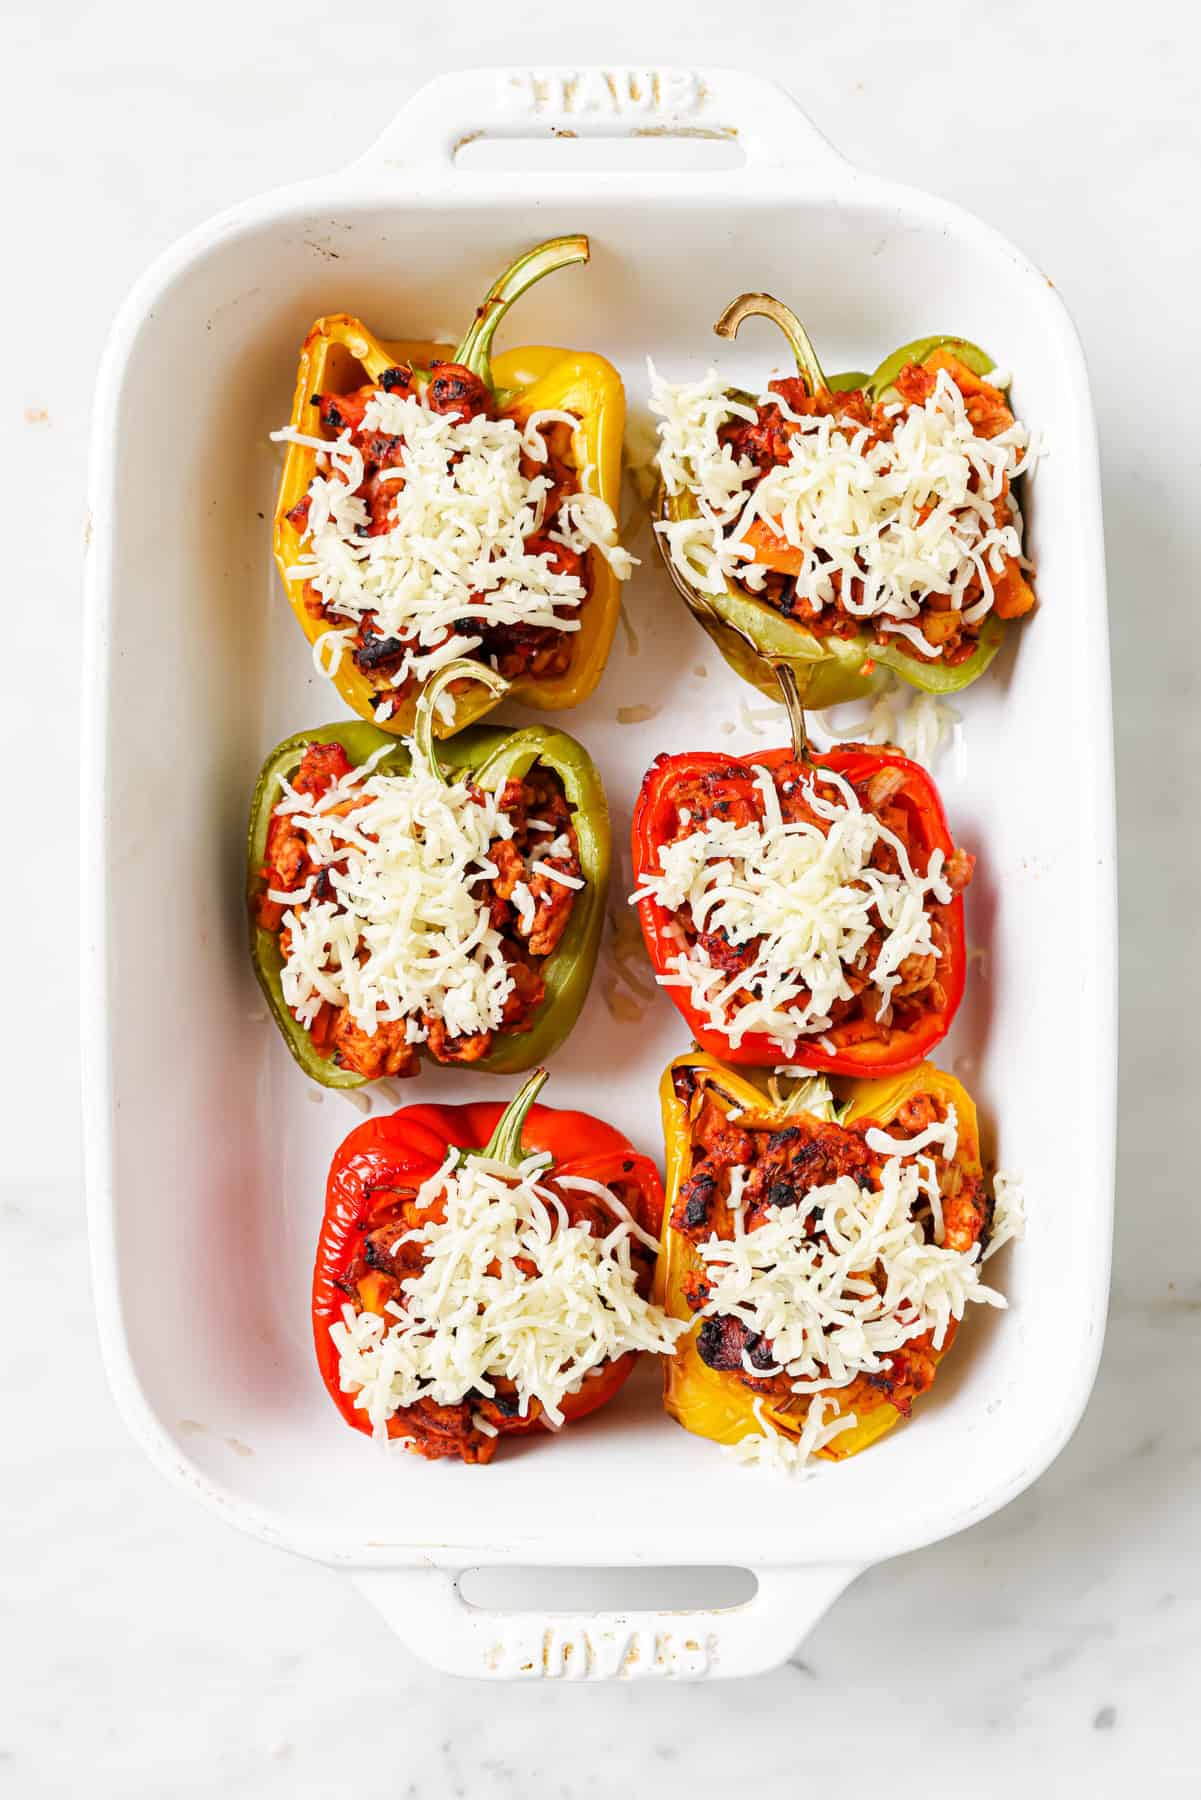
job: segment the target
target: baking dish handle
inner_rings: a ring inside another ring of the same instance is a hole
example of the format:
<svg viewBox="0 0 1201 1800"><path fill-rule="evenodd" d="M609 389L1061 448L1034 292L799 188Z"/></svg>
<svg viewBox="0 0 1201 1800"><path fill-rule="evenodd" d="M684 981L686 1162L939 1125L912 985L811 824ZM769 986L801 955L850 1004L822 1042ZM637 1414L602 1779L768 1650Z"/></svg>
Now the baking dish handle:
<svg viewBox="0 0 1201 1800"><path fill-rule="evenodd" d="M525 138L564 137L605 138L690 136L731 140L743 150L748 170L846 167L842 160L788 93L768 80L737 71L674 67L645 69L586 67L575 69L490 68L449 72L432 80L414 94L355 168L364 173L422 170L429 177L453 174L456 151L480 137Z"/></svg>
<svg viewBox="0 0 1201 1800"><path fill-rule="evenodd" d="M553 1679L605 1681L668 1678L689 1680L755 1675L784 1663L846 1586L863 1570L857 1565L817 1565L755 1570L757 1593L743 1604L723 1609L579 1613L490 1611L470 1605L460 1593L461 1573L437 1568L375 1569L356 1572L352 1578L414 1654L442 1672L459 1676L504 1680Z"/></svg>

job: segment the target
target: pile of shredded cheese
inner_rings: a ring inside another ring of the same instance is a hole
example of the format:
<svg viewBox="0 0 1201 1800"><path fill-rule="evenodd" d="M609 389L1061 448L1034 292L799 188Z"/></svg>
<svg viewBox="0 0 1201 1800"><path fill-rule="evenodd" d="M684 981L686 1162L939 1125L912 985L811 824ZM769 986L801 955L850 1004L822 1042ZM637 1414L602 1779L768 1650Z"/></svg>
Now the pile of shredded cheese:
<svg viewBox="0 0 1201 1800"><path fill-rule="evenodd" d="M701 1317L733 1316L770 1344L775 1364L766 1370L742 1355L748 1374L787 1374L794 1393L814 1396L823 1406L809 1408L799 1439L781 1442L758 1406L755 1411L762 1431L745 1436L736 1447L740 1460L801 1467L835 1435L856 1422L854 1413L826 1420L823 1400L863 1375L886 1371L892 1354L928 1331L937 1350L943 1347L952 1320L961 1320L969 1302L1005 1307L1004 1297L981 1281L979 1245L964 1253L942 1245L942 1207L932 1146L951 1159L957 1146L957 1117L951 1106L945 1118L911 1139L898 1140L876 1127L865 1134L868 1147L886 1156L877 1187L863 1190L851 1175L809 1190L796 1206L770 1207L761 1224L744 1231L740 1195L748 1172L740 1167L729 1172L734 1235L728 1239L712 1236L697 1248L711 1287ZM921 1219L928 1207L936 1241L929 1243ZM1020 1234L1020 1218L1007 1218L1006 1239Z"/></svg>
<svg viewBox="0 0 1201 1800"><path fill-rule="evenodd" d="M667 1355L689 1323L672 1319L639 1294L630 1250L633 1239L655 1252L657 1245L609 1188L588 1179L563 1177L558 1186L585 1190L608 1206L615 1222L602 1239L583 1224L570 1224L560 1196L544 1182L549 1156L530 1156L517 1169L476 1156L457 1167L453 1150L441 1170L418 1191L417 1204L424 1209L436 1203L443 1216L405 1234L399 1242L420 1243L425 1261L421 1273L402 1281L403 1301L388 1303L387 1317L347 1306L329 1331L339 1355L340 1382L371 1422L375 1436L384 1438L391 1415L425 1397L440 1405L459 1405L470 1393L492 1396L498 1377L515 1382L520 1417L537 1401L552 1428L563 1423L562 1403L600 1366L634 1350ZM495 1430L477 1414L480 1429Z"/></svg>
<svg viewBox="0 0 1201 1800"><path fill-rule="evenodd" d="M287 428L271 435L276 440L312 448L318 453L300 559L287 573L310 584L332 615L352 621L332 644L319 639L319 668L330 675L357 626L370 614L378 633L410 645L391 683L399 689L413 677L424 680L446 662L481 647L483 636L445 635L458 621L478 620L482 627L510 624L576 632L587 589L576 575L556 572L549 554L528 551L525 540L547 527L546 501L552 485L547 476L522 474L522 456L543 464L549 456L542 428L560 421L578 428L574 415L549 409L532 414L522 428L511 417L469 419L433 412L412 394L379 391L367 404L361 429L402 438L399 465L378 470L374 480L391 490L391 525L377 536L359 535L368 522L368 508L357 492L365 477L364 459L347 429L333 442ZM547 532L551 541L581 554L595 548L623 581L635 564L620 544L614 513L598 494L582 491L565 497ZM584 489L592 471L584 468L579 478Z"/></svg>
<svg viewBox="0 0 1201 1800"><path fill-rule="evenodd" d="M1019 423L989 440L976 435L959 389L942 369L931 397L922 405L895 403L884 410L895 423L892 437L880 440L851 418L798 416L781 396L765 392L749 405L728 396L715 369L698 382L672 385L652 370L651 408L660 419L658 464L668 496L692 495L699 516L656 524L674 564L687 581L704 592L721 593L731 578L757 592L767 576L745 534L760 519L805 555L796 583L797 593L819 610L838 599L846 612L878 622L880 630L908 639L926 655L940 653L912 621L932 595L945 596L968 624L979 624L993 605L992 575L1002 573L1006 555L1020 557L1022 521L1016 502L1003 488L1029 466L1029 435ZM733 419L755 420L758 405L772 405L794 426L788 460L761 476L757 466L718 441L720 428ZM978 575L983 592L966 606L967 588Z"/></svg>
<svg viewBox="0 0 1201 1800"><path fill-rule="evenodd" d="M879 996L876 1018L885 1020L902 963L911 955L937 956L927 902L949 902L952 893L943 876L943 852L934 850L925 873L914 872L903 843L861 804L849 782L830 770L810 782L809 805L829 825L784 820L771 771L757 766L753 773L765 807L763 821L741 825L717 817L659 850L660 873L649 875L632 899L650 898L671 914L687 907L697 932L722 932L734 947L760 940L753 962L735 974L714 967L700 944L685 947L668 959L671 972L657 977L662 985L686 990L690 1005L736 1048L747 1033L766 1033L790 1057L799 1039L829 1029L833 1003L855 996L846 972L857 967L874 935L884 936L869 982ZM898 874L870 867L873 850L883 842L897 854ZM745 989L752 998L735 999Z"/></svg>
<svg viewBox="0 0 1201 1800"><path fill-rule="evenodd" d="M420 1018L427 1011L442 1019L450 1036L497 1029L514 983L486 902L472 890L498 872L488 853L494 841L513 837L513 825L494 793L436 780L410 745L413 766L405 776L372 772L382 750L332 784L320 798L294 790L283 776L277 809L307 838L311 860L326 872L331 891L327 899L312 899L315 875L299 891L269 890L268 897L286 907L281 924L290 941L281 974L283 997L300 1023L310 1027L324 1002L348 1008L358 1028L373 1036L380 1022L406 1020L406 1041L423 1042L428 1034Z"/></svg>

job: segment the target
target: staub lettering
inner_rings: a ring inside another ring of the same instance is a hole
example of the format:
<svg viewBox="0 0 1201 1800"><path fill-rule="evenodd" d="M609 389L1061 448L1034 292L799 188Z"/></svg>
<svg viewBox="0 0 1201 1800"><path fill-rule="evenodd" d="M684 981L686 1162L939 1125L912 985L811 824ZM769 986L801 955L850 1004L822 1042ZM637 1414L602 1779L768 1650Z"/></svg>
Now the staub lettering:
<svg viewBox="0 0 1201 1800"><path fill-rule="evenodd" d="M484 1656L484 1674L502 1679L608 1680L613 1679L699 1678L711 1672L716 1651L716 1639L711 1635L701 1638L640 1628L627 1631L562 1622L552 1626L494 1641Z"/></svg>
<svg viewBox="0 0 1201 1800"><path fill-rule="evenodd" d="M689 70L618 69L610 70L590 69L578 72L569 70L523 71L502 77L502 99L509 109L534 115L634 118L671 116L695 113L704 101L705 91L699 75Z"/></svg>

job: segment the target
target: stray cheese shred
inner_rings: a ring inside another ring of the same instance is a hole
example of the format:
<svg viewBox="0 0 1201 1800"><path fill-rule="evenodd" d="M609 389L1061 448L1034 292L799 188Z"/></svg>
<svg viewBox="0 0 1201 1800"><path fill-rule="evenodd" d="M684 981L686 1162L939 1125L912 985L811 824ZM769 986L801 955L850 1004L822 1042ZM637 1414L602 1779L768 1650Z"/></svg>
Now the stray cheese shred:
<svg viewBox="0 0 1201 1800"><path fill-rule="evenodd" d="M634 1350L667 1355L689 1323L672 1319L639 1293L630 1245L647 1239L616 1195L597 1182L586 1184L612 1211L613 1227L600 1239L584 1224L571 1224L543 1155L528 1158L516 1169L476 1156L459 1165L455 1151L416 1195L417 1206L436 1214L397 1241L421 1246L422 1272L401 1282L403 1300L388 1302L385 1315L346 1307L329 1332L339 1354L341 1387L367 1415L376 1437L385 1438L392 1415L424 1398L451 1407L473 1394L492 1397L497 1378L514 1382L520 1417L536 1404L552 1429L563 1423L562 1401L603 1364Z"/></svg>

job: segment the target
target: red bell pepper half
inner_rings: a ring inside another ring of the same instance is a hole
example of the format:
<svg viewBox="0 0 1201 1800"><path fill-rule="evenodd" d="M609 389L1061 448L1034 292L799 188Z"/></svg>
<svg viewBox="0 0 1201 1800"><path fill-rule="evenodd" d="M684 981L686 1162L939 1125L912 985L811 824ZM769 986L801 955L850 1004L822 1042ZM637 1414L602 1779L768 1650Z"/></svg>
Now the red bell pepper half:
<svg viewBox="0 0 1201 1800"><path fill-rule="evenodd" d="M351 1392L341 1388L339 1353L329 1331L348 1306L383 1314L389 1301L404 1305L403 1280L417 1273L423 1260L418 1246L397 1247L398 1238L439 1214L436 1199L422 1211L416 1204L416 1191L445 1165L451 1148L462 1152L458 1166L475 1155L514 1167L537 1152L549 1152L552 1162L537 1179L559 1197L570 1225L587 1225L602 1238L619 1222L600 1197L558 1185L563 1177L579 1177L605 1184L619 1197L640 1228L658 1238L665 1199L658 1171L618 1130L590 1114L532 1103L547 1076L540 1068L507 1106L492 1101L453 1106L416 1104L360 1124L343 1142L331 1162L313 1280L312 1318L317 1359L325 1385L347 1424L370 1434L372 1426ZM425 1398L391 1415L387 1436L412 1440L410 1447L425 1458L457 1457L472 1464L489 1462L501 1437L548 1427L536 1399L521 1417L512 1382L498 1377L495 1398L476 1396L449 1407ZM630 1351L602 1365L560 1403L565 1420L576 1421L607 1403L631 1374L638 1353ZM655 1258L635 1239L630 1252L640 1268L639 1291L649 1296ZM497 1435L481 1431L473 1420L482 1415Z"/></svg>
<svg viewBox="0 0 1201 1800"><path fill-rule="evenodd" d="M933 851L941 849L951 867L952 887L965 886L974 860L955 850L937 788L927 771L893 748L849 744L822 755L810 755L804 744L803 730L794 717L797 743L740 760L705 751L659 756L643 780L633 818L632 849L635 890L660 871L659 848L677 835L682 792L699 778L721 799L749 801L761 813L754 767L781 772L779 779L805 780L814 770L832 770L851 784L865 809L873 810L867 785L883 771L897 771L902 780L889 797L888 806L903 808L913 865L924 870ZM667 989L702 1049L728 1063L767 1067L785 1063L834 1074L883 1076L908 1070L921 1062L948 1032L965 988L966 954L961 893L955 891L949 904L929 902L941 926L943 946L937 969L937 1000L900 1027L877 1027L870 1007L819 1034L836 1048L824 1048L816 1036L800 1040L787 1056L779 1042L763 1033L747 1033L736 1048L693 1007L686 991L674 986ZM657 975L671 973L671 958L680 951L676 915L645 895L637 903L649 956Z"/></svg>

